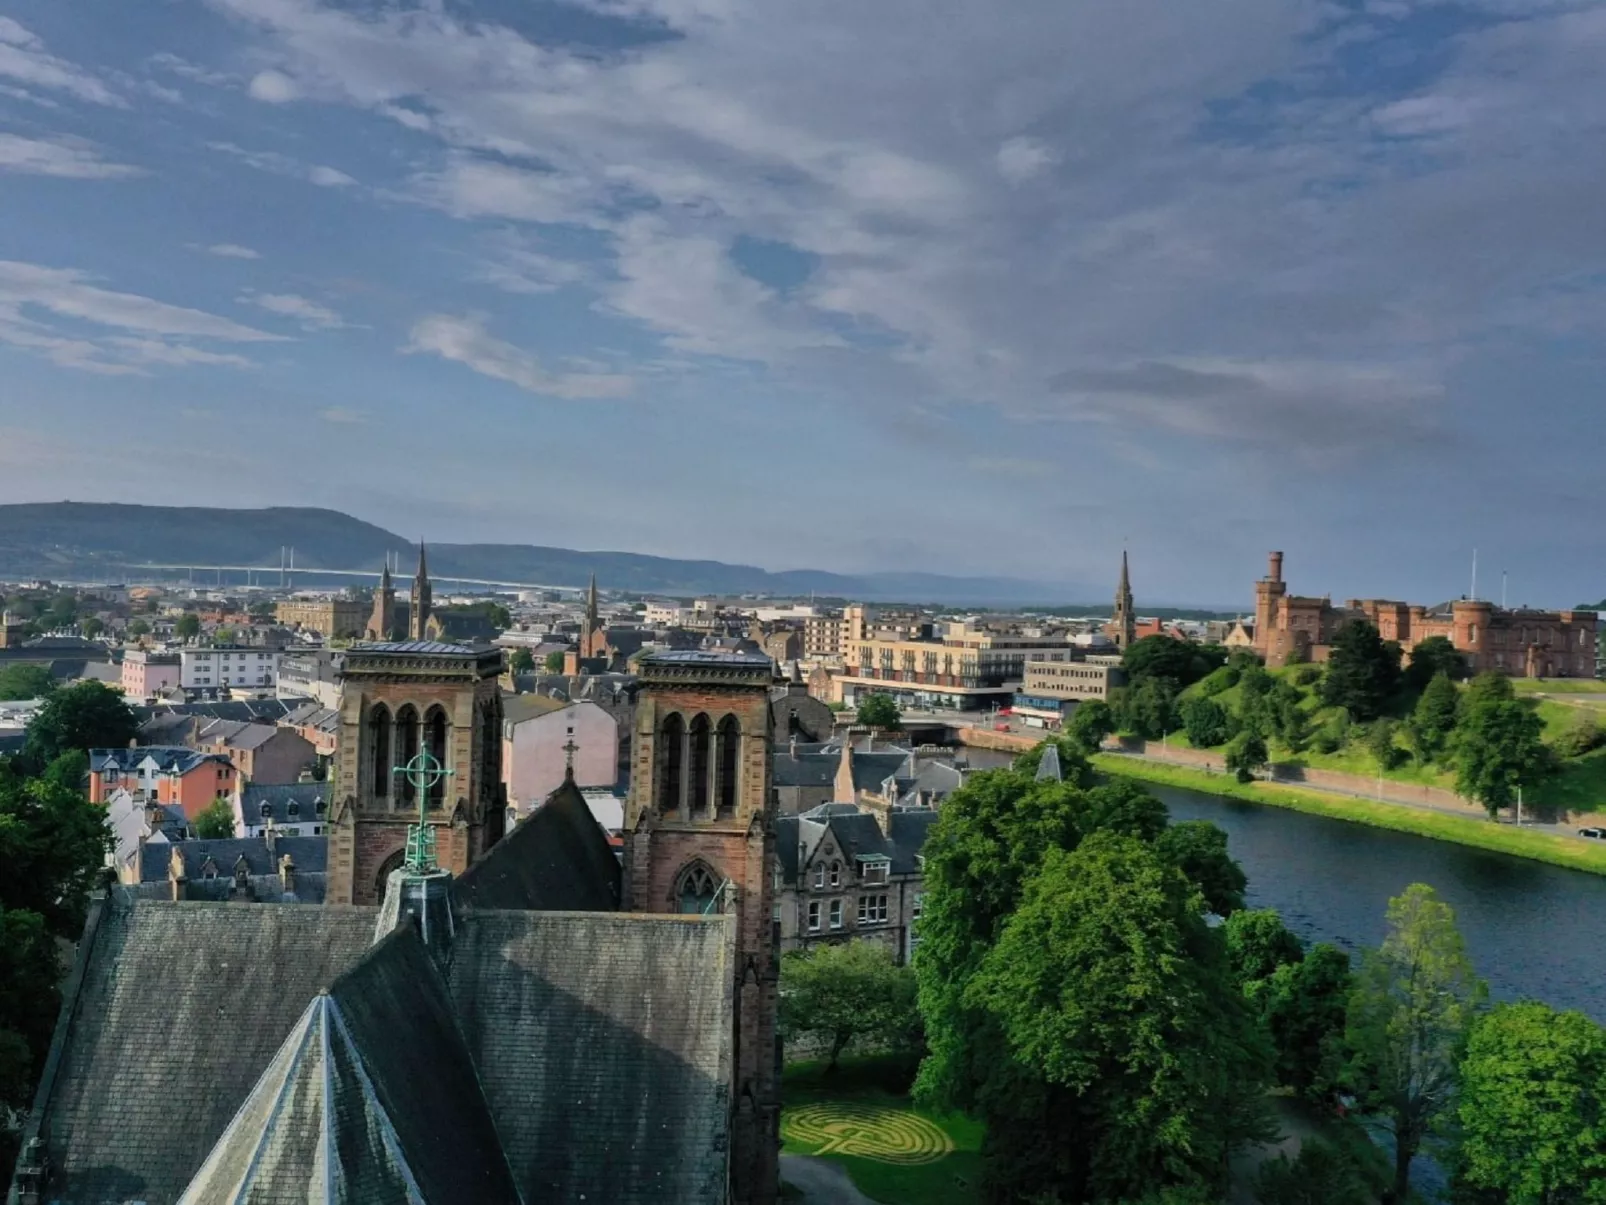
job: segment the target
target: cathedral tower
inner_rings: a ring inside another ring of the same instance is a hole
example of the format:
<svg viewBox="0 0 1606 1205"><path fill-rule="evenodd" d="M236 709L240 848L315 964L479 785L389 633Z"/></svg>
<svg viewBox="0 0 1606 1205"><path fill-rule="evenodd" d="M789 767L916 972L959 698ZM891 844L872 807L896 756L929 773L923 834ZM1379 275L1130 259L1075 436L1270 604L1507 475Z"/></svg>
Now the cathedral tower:
<svg viewBox="0 0 1606 1205"><path fill-rule="evenodd" d="M395 594L387 556L387 560L373 600L373 609L366 630L366 639L374 641L387 641L395 638L394 625L395 606L394 601Z"/></svg>
<svg viewBox="0 0 1606 1205"><path fill-rule="evenodd" d="M1115 599L1115 608L1111 626L1113 639L1118 647L1124 651L1134 643L1136 619L1134 609L1134 602L1130 584L1127 554L1123 549L1121 572Z"/></svg>
<svg viewBox="0 0 1606 1205"><path fill-rule="evenodd" d="M412 584L408 631L408 640L421 641L429 639L429 620L432 607L432 590L427 570L425 545L420 541L418 567Z"/></svg>
<svg viewBox="0 0 1606 1205"><path fill-rule="evenodd" d="M639 663L641 690L637 703L631 790L625 817L625 907L632 912L728 912L736 914L737 942L733 987L737 1003L733 1049L735 1067L730 1165L732 1200L743 1205L774 1205L778 1185L779 1117L779 1052L776 1033L778 954L772 911L775 840L770 768L772 662L767 657L699 652L650 654Z"/></svg>
<svg viewBox="0 0 1606 1205"><path fill-rule="evenodd" d="M396 771L422 751L430 753L449 773L426 793L426 822L434 829L437 864L459 875L501 837L506 808L501 772L501 650L447 645L371 644L354 646L347 652L342 681L339 752L330 817L327 903L375 904L381 901L387 876L403 862L408 826L419 820L417 790Z"/></svg>

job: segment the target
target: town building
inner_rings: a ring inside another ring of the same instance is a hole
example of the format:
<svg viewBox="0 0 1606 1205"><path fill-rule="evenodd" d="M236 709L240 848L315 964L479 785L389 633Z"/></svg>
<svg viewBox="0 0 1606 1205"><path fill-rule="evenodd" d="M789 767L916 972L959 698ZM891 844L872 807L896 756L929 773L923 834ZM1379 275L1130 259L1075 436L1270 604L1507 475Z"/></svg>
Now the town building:
<svg viewBox="0 0 1606 1205"><path fill-rule="evenodd" d="M803 656L807 658L840 658L843 651L844 620L840 612L832 611L806 617L803 622Z"/></svg>
<svg viewBox="0 0 1606 1205"><path fill-rule="evenodd" d="M521 816L534 809L569 777L581 788L613 788L619 780L619 724L615 717L594 702L569 702L547 696L531 694L511 697L504 701L502 768L511 814Z"/></svg>
<svg viewBox="0 0 1606 1205"><path fill-rule="evenodd" d="M317 752L313 744L292 728L269 722L214 719L201 726L193 738L198 751L227 757L243 781L266 784L294 783L317 761Z"/></svg>
<svg viewBox="0 0 1606 1205"><path fill-rule="evenodd" d="M229 902L247 904L320 904L325 902L327 839L268 829L248 837L147 842L139 852L137 879L130 883L132 898L149 900ZM283 951L284 956L295 957L297 951Z"/></svg>
<svg viewBox="0 0 1606 1205"><path fill-rule="evenodd" d="M244 783L234 797L236 817L235 836L240 837L261 837L270 830L284 837L325 835L331 787L327 782L304 781L291 783L272 784Z"/></svg>
<svg viewBox="0 0 1606 1205"><path fill-rule="evenodd" d="M114 790L126 789L140 802L174 806L190 821L217 800L229 797L236 789L240 776L227 756L180 747L143 747L89 750L91 803L106 803Z"/></svg>
<svg viewBox="0 0 1606 1205"><path fill-rule="evenodd" d="M1432 607L1389 600L1351 600L1336 608L1329 598L1290 595L1283 577L1283 553L1271 552L1267 576L1256 583L1256 611L1253 635L1255 651L1271 666L1328 660L1334 635L1347 623L1363 618L1375 625L1384 640L1397 642L1408 657L1412 646L1434 636L1446 638L1465 657L1470 673L1493 671L1528 678L1595 677L1598 615L1594 610L1537 611L1525 608L1507 609L1482 600L1463 598Z"/></svg>
<svg viewBox="0 0 1606 1205"><path fill-rule="evenodd" d="M1107 701L1112 689L1125 684L1120 656L1091 654L1070 662L1031 662L1027 664L1021 688L1012 702L1012 712L1030 722L1034 719L1041 721L1041 726L1057 727L1079 703L1092 699Z"/></svg>
<svg viewBox="0 0 1606 1205"><path fill-rule="evenodd" d="M364 634L365 625L371 614L371 603L337 596L325 598L291 598L278 601L275 607L275 618L278 624L288 628L314 632L331 639L359 638Z"/></svg>
<svg viewBox="0 0 1606 1205"><path fill-rule="evenodd" d="M25 1202L266 1200L723 1205L774 1205L778 1194L780 1051L775 1026L778 955L773 924L774 816L768 764L769 660L678 653L643 659L622 863L571 780L505 835L499 740L501 651L410 640L353 648L346 662L340 767L329 814L324 906L219 907L215 899L286 903L243 846L192 864L200 843L176 842L184 876L159 899L118 887L93 905L68 984L49 1067L25 1124L12 1192ZM410 750L431 752L451 774L410 787L391 772Z"/></svg>
<svg viewBox="0 0 1606 1205"><path fill-rule="evenodd" d="M125 651L120 669L120 684L126 698L133 703L147 702L181 687L181 658L177 651L155 651L138 648L132 648Z"/></svg>
<svg viewBox="0 0 1606 1205"><path fill-rule="evenodd" d="M222 645L187 647L180 650L179 686L187 693L225 693L236 690L254 693L271 693L276 689L281 652L275 649L230 644Z"/></svg>
<svg viewBox="0 0 1606 1205"><path fill-rule="evenodd" d="M338 708L340 694L339 677L344 661L344 651L340 649L308 648L288 648L281 656L278 675L277 694L283 699L314 699L327 708Z"/></svg>

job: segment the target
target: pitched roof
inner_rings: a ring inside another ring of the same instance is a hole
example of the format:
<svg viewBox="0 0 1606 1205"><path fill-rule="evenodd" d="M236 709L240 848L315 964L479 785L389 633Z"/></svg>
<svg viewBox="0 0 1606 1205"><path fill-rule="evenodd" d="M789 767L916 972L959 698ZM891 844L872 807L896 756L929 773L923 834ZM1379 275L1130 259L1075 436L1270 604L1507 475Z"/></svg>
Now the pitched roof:
<svg viewBox="0 0 1606 1205"><path fill-rule="evenodd" d="M614 912L620 907L622 871L605 835L573 781L566 781L454 883L454 901L472 908Z"/></svg>
<svg viewBox="0 0 1606 1205"><path fill-rule="evenodd" d="M829 742L822 746L809 747L800 744L795 756L787 746L777 749L772 757L774 785L780 787L831 787L841 760L840 742ZM896 777L908 760L908 750L895 749L853 753L854 784L857 790L879 791L886 779Z"/></svg>
<svg viewBox="0 0 1606 1205"><path fill-rule="evenodd" d="M371 944L376 909L349 907L301 908L139 900L120 890L99 906L81 946L82 978L54 1077L40 1092L47 1116L46 1145L56 1174L50 1198L74 1202L145 1200L153 1203L175 1202L273 1058L313 995L358 960Z"/></svg>
<svg viewBox="0 0 1606 1205"><path fill-rule="evenodd" d="M795 882L802 867L806 865L828 831L847 858L888 858L892 875L916 873L919 869L918 856L939 813L933 809L893 807L888 814L888 832L883 834L874 813L854 805L830 803L796 816L784 816L777 819L777 855L784 881Z"/></svg>
<svg viewBox="0 0 1606 1205"><path fill-rule="evenodd" d="M241 788L241 816L248 825L258 823L262 816L262 805L270 807L269 813L277 823L289 820L311 821L319 815L319 804L326 810L332 795L332 784L325 782L302 782L290 784L266 784L248 783ZM297 814L292 817L288 806L293 803L297 805Z"/></svg>
<svg viewBox="0 0 1606 1205"><path fill-rule="evenodd" d="M524 1201L642 1205L663 1202L715 1205L726 1200L733 1002L734 917L475 911L460 926L445 977Z"/></svg>
<svg viewBox="0 0 1606 1205"><path fill-rule="evenodd" d="M275 837L273 850L269 851L265 837L254 837L190 840L146 846L141 857L141 882L166 882L173 852L180 854L186 879L204 879L207 862L212 862L220 879L228 880L240 859L244 859L250 876L277 876L281 857L289 856L298 874L324 873L327 868L328 837L324 836Z"/></svg>

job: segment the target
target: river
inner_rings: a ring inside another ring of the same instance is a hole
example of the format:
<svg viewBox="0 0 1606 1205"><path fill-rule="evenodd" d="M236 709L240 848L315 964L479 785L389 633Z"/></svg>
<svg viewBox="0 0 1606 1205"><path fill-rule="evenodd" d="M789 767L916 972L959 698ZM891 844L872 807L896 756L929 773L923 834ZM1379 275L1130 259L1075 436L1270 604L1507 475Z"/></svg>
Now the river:
<svg viewBox="0 0 1606 1205"><path fill-rule="evenodd" d="M1230 851L1247 872L1249 905L1276 909L1290 928L1309 941L1328 941L1353 953L1382 941L1387 901L1415 881L1430 884L1453 909L1475 965L1497 1001L1532 997L1562 1009L1577 1009L1606 1024L1606 877L1285 809L1149 784L1166 804L1174 821L1208 819L1228 833ZM984 751L969 750L971 765L998 764L1003 760L976 756Z"/></svg>

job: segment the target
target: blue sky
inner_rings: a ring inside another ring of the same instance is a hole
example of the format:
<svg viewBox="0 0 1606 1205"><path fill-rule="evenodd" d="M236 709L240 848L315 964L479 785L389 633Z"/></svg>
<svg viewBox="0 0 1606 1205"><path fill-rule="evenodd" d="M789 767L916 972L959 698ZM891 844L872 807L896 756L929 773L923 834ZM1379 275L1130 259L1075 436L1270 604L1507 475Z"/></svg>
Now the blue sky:
<svg viewBox="0 0 1606 1205"><path fill-rule="evenodd" d="M1239 601L1277 546L1299 591L1437 600L1465 591L1474 545L1486 587L1509 569L1512 603L1569 605L1606 594L1599 512L1606 420L1601 394L1606 268L1606 5L1558 0L1010 0L992 6L946 0L477 0L0 0L0 499L330 506L432 540L520 541L819 568L1015 575L1066 583L1068 596L1103 597L1127 545L1140 601Z"/></svg>

